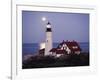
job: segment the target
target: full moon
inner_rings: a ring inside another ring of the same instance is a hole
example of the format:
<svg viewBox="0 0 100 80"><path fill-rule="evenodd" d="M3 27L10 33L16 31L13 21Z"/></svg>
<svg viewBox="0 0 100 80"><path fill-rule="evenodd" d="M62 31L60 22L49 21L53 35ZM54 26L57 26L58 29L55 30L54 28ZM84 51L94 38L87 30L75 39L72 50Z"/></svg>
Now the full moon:
<svg viewBox="0 0 100 80"><path fill-rule="evenodd" d="M42 17L42 21L46 21L46 17Z"/></svg>

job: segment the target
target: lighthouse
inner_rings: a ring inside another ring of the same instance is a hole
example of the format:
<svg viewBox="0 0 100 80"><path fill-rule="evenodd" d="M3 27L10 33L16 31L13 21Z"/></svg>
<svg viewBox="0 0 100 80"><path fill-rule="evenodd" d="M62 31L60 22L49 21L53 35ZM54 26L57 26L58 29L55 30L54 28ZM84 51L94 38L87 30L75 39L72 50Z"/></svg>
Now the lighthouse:
<svg viewBox="0 0 100 80"><path fill-rule="evenodd" d="M48 21L46 25L46 35L45 48L45 54L44 55L46 56L51 55L50 49L51 51L52 47L52 30L51 23Z"/></svg>

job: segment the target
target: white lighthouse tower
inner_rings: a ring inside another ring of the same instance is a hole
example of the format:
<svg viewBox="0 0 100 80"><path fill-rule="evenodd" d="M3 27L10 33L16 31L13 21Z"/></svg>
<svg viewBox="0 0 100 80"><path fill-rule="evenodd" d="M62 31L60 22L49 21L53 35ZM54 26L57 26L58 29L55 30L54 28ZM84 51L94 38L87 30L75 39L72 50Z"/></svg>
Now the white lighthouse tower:
<svg viewBox="0 0 100 80"><path fill-rule="evenodd" d="M46 25L46 35L45 48L45 56L51 55L50 49L51 51L52 47L52 30L50 22L48 21Z"/></svg>

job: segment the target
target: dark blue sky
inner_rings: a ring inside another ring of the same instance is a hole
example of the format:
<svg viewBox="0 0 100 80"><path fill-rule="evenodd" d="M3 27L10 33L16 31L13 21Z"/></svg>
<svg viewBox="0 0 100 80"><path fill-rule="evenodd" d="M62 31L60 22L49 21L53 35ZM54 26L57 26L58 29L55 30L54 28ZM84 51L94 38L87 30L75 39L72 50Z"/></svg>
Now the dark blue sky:
<svg viewBox="0 0 100 80"><path fill-rule="evenodd" d="M22 21L23 33L22 31L23 35L23 43L39 43L45 41L45 27L46 25L41 19L44 15L50 22L52 26L53 34L53 42L61 42L63 40L75 40L79 42L89 42L89 14L77 13L66 13L50 12L42 12L36 11L38 12L34 11L22 11Z"/></svg>

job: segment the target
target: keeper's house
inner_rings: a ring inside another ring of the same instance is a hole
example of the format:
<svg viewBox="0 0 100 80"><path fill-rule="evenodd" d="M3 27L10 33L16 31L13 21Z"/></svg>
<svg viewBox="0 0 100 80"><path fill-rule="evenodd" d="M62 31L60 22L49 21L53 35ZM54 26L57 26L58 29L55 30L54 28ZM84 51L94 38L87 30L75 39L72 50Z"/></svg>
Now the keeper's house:
<svg viewBox="0 0 100 80"><path fill-rule="evenodd" d="M75 41L70 41L66 40L68 41L63 41L63 42L59 44L57 48L53 48L49 51L53 53L51 54L54 55L58 57L65 54L80 54L81 50L81 49L77 42Z"/></svg>

